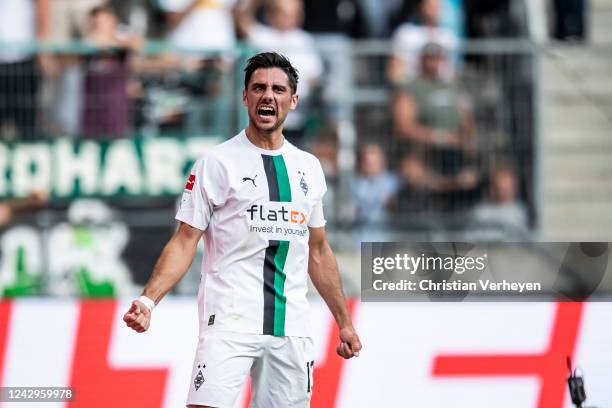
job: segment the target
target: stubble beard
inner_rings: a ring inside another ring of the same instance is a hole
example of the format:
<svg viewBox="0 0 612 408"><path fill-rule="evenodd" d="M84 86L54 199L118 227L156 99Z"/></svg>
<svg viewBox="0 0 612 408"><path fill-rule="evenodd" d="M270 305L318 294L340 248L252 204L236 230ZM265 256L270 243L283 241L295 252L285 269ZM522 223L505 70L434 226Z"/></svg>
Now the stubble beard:
<svg viewBox="0 0 612 408"><path fill-rule="evenodd" d="M278 118L271 128L267 128L261 127L258 123L255 117L250 116L250 122L257 131L266 134L271 134L280 129L282 130L282 128L284 124L285 118Z"/></svg>

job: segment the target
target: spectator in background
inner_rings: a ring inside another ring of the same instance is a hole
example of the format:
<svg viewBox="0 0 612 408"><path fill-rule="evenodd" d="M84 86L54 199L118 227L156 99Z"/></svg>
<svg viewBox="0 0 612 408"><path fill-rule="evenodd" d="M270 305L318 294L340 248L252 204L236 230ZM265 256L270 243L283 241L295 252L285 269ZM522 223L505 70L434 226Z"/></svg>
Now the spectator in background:
<svg viewBox="0 0 612 408"><path fill-rule="evenodd" d="M394 203L394 207L398 213L403 214L437 209L432 203L432 194L435 190L435 186L428 173L427 168L421 156L415 153L404 155L401 160L399 168L400 180L400 185Z"/></svg>
<svg viewBox="0 0 612 408"><path fill-rule="evenodd" d="M457 63L456 53L459 43L458 37L450 29L440 26L441 0L421 0L418 9L416 22L408 22L398 26L393 35L393 50L388 66L387 75L390 82L394 84L403 83L419 76L421 50L429 43L436 43L442 46L446 54L440 74L442 78L451 79L454 75Z"/></svg>
<svg viewBox="0 0 612 408"><path fill-rule="evenodd" d="M236 39L232 10L237 0L159 0L159 6L165 11L170 30L167 40L174 46L188 50L204 50L225 51L233 49Z"/></svg>
<svg viewBox="0 0 612 408"><path fill-rule="evenodd" d="M62 53L48 56L50 68L46 70L48 80L46 86L51 101L48 116L48 127L52 134L66 136L79 136L81 129L81 119L83 103L83 74L80 56L69 53L69 49L65 49ZM75 41L84 39L87 34L89 21L89 14L92 9L106 4L106 0L52 0L50 7L50 14L51 26L48 40L53 46L65 47L69 46Z"/></svg>
<svg viewBox="0 0 612 408"><path fill-rule="evenodd" d="M444 175L453 175L463 168L475 153L475 129L474 120L466 98L455 85L444 80L441 75L445 59L445 52L439 44L428 43L421 52L421 72L418 77L397 89L393 107L394 123L398 136L410 147L414 146L424 149L428 161L435 164L438 171Z"/></svg>
<svg viewBox="0 0 612 408"><path fill-rule="evenodd" d="M106 0L52 0L51 9L51 19L52 23L50 35L50 39L53 43L60 44L66 44L75 39L81 39L85 37L89 29L88 23L91 10L102 5L106 4Z"/></svg>
<svg viewBox="0 0 612 408"><path fill-rule="evenodd" d="M396 194L398 187L398 179L396 175L388 171L384 151L378 144L368 143L360 147L357 157L357 173L353 183L353 198L355 206L355 219L365 234L371 232L372 228L383 230L387 228L389 200Z"/></svg>
<svg viewBox="0 0 612 408"><path fill-rule="evenodd" d="M0 134L3 138L7 137L1 129L7 125L14 125L17 137L23 139L33 139L36 135L37 113L37 95L39 80L39 73L36 57L30 48L39 40L44 40L48 37L49 27L49 14L50 0L0 0L0 43L4 44L0 53ZM42 58L38 61L44 65L46 60Z"/></svg>
<svg viewBox="0 0 612 408"><path fill-rule="evenodd" d="M394 122L397 134L401 141L402 148L412 151L421 151L432 170L444 177L455 177L467 170L471 170L471 166L476 157L476 145L474 120L466 99L455 85L444 80L441 73L446 53L439 44L428 43L421 52L421 72L419 76L397 90L393 108Z"/></svg>
<svg viewBox="0 0 612 408"><path fill-rule="evenodd" d="M459 38L465 38L465 33L466 23L465 19L466 15L465 9L467 4L473 3L473 0L441 0L441 8L439 20L439 25L449 29ZM392 3L388 23L391 34L399 26L408 22L414 21L418 11L420 1L414 0L385 0ZM497 0L484 0L487 1L499 1ZM361 0L364 1L374 1L372 0Z"/></svg>
<svg viewBox="0 0 612 408"><path fill-rule="evenodd" d="M236 30L233 13L237 0L158 0L158 7L165 12L168 28L167 39L170 45L178 50L190 52L178 54L176 53L164 55L163 61L166 70L181 70L176 88L181 90L189 99L189 104L179 119L179 123L166 123L174 128L178 124L182 132L201 133L204 126L209 125L215 128L222 127L217 121L224 120L214 110L222 106L214 101L221 94L224 77L230 73L233 65L233 57L227 53L234 50L236 43Z"/></svg>
<svg viewBox="0 0 612 408"><path fill-rule="evenodd" d="M486 201L478 205L474 210L472 216L473 221L480 227L494 227L500 229L507 229L514 233L522 234L526 234L528 227L528 219L526 210L524 204L518 201L517 196L517 178L515 173L512 168L505 166L501 166L491 170L489 178L489 195Z"/></svg>
<svg viewBox="0 0 612 408"><path fill-rule="evenodd" d="M303 147L306 122L308 114L310 98L318 83L323 70L323 64L321 58L316 49L313 37L308 33L300 28L303 22L303 5L302 0L270 0L266 3L265 12L265 18L268 25L259 24L252 20L250 24L242 24L245 28L248 42L261 51L273 51L283 54L292 61L299 73L300 79L297 92L301 101L295 110L289 113L286 120L284 134L291 143Z"/></svg>
<svg viewBox="0 0 612 408"><path fill-rule="evenodd" d="M142 41L139 37L126 34L121 32L118 27L118 19L113 9L107 5L93 8L90 13L90 30L85 40L98 49L94 53L86 57L85 68L83 130L83 136L90 138L112 138L125 137L130 129L132 109L128 92L130 73L129 52L136 50L141 47Z"/></svg>
<svg viewBox="0 0 612 408"><path fill-rule="evenodd" d="M457 194L459 192L471 190L475 187L478 181L476 173L468 168L452 176L444 176L428 167L422 154L418 151L414 151L403 156L400 163L400 185L399 190L395 198L393 206L400 215L410 213L430 211L443 211L448 209L449 193ZM408 221L413 224L413 219Z"/></svg>

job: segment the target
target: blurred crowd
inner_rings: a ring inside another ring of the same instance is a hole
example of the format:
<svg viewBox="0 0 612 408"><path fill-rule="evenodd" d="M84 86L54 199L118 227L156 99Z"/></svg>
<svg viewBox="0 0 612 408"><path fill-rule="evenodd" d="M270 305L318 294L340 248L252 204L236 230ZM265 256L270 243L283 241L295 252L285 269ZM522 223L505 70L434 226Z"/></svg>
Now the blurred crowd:
<svg viewBox="0 0 612 408"><path fill-rule="evenodd" d="M502 160L484 160L480 140L483 136L474 107L474 98L463 84L467 65L483 64L462 55L461 43L465 38L516 37L524 34L514 1L481 0L5 0L1 0L0 7L0 137L4 141L26 141L65 137L75 140L105 140L136 136L219 134L230 137L236 129L227 124L240 122L232 99L241 89L240 57L242 49L278 51L288 56L300 72L300 107L287 118L285 130L288 140L319 155L332 185L337 172L338 149L334 108L321 105L322 88L334 85L327 60L320 54L320 44L330 38L387 40L391 52L381 52L385 60L360 68L368 75L376 70L388 95L386 119L391 130L374 131L365 137L358 132L355 154L357 158L352 185L354 205L345 218L366 231L390 226L410 226L425 219L411 215L433 212L470 214L464 222L507 223L520 230L527 230L531 221L524 203L525 173L511 153ZM6 218L7 210L0 205L0 219Z"/></svg>
<svg viewBox="0 0 612 408"><path fill-rule="evenodd" d="M297 141L301 139L309 116L307 110L325 72L324 62L317 50L316 42L327 34L359 39L390 39L393 44L393 54L386 67L389 82L395 84L414 78L419 71L421 47L431 42L444 48L444 60L440 76L450 81L461 66L458 41L465 36L476 37L513 35L512 31L499 28L509 18L510 0L494 3L487 0L308 0L121 0L5 0L0 3L0 111L0 133L4 140L31 140L51 135L85 138L116 138L153 129L184 132L215 120L201 100L222 94L224 78L235 81L231 74L236 64L234 51L240 43L256 49L272 49L287 54L301 72L300 92L303 106L288 120L287 129ZM485 14L489 20L500 20L498 24L479 25ZM158 41L170 47L168 52L152 47ZM488 10L478 14L471 10ZM187 106L191 100L198 106Z"/></svg>

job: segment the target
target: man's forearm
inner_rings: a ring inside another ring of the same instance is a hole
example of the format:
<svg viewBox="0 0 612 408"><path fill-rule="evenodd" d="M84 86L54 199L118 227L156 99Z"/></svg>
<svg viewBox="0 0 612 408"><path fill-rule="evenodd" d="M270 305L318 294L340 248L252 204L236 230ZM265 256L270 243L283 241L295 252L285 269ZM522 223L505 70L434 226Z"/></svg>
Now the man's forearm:
<svg viewBox="0 0 612 408"><path fill-rule="evenodd" d="M336 261L332 251L327 242L318 250L311 250L309 258L309 274L314 285L317 290L326 303L337 323L338 327L342 328L352 325L350 315L348 310Z"/></svg>
<svg viewBox="0 0 612 408"><path fill-rule="evenodd" d="M186 273L193 260L197 246L187 242L184 242L175 236L168 243L164 248L156 264L152 275L145 287L143 291L143 295L148 297L158 303L168 291L170 291Z"/></svg>

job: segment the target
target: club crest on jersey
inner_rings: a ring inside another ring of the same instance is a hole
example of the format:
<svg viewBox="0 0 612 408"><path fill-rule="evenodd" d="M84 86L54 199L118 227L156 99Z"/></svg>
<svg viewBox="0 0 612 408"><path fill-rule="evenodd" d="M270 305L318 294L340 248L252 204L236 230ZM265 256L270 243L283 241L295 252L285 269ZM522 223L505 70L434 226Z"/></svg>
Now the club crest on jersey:
<svg viewBox="0 0 612 408"><path fill-rule="evenodd" d="M300 186L300 187L304 194L306 196L308 192L308 186L306 182L304 177L305 173L298 171L298 174L301 175Z"/></svg>
<svg viewBox="0 0 612 408"><path fill-rule="evenodd" d="M197 391L205 381L203 374L201 369L204 369L206 367L203 363L202 365L198 365L198 373L195 378L194 381L195 390Z"/></svg>

